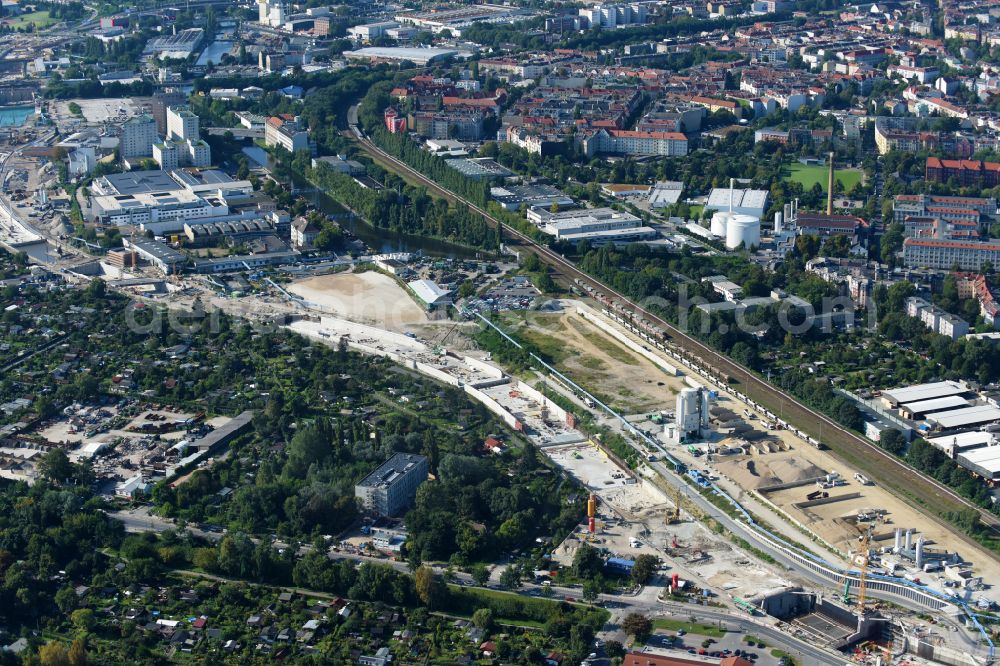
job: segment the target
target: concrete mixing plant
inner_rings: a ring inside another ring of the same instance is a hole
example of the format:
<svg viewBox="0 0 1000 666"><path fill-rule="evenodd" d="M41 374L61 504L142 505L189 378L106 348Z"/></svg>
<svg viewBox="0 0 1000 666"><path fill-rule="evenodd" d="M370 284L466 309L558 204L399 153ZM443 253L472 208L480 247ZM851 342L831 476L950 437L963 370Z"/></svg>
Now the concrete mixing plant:
<svg viewBox="0 0 1000 666"><path fill-rule="evenodd" d="M710 398L709 391L703 387L695 388L689 387L681 390L677 397L676 412L677 438L682 442L695 438L706 436L709 429L709 402Z"/></svg>

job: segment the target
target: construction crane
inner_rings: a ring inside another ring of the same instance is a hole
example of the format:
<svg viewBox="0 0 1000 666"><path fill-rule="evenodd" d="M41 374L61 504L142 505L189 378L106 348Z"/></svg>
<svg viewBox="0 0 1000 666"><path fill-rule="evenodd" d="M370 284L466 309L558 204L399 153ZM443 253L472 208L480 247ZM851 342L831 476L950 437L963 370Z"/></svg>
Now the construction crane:
<svg viewBox="0 0 1000 666"><path fill-rule="evenodd" d="M863 616L865 613L865 601L866 593L867 575L869 564L869 554L870 542L873 528L869 527L860 535L860 548L858 553L855 557L855 561L859 568L859 580L857 605L859 614Z"/></svg>
<svg viewBox="0 0 1000 666"><path fill-rule="evenodd" d="M667 525L675 524L681 522L681 503L682 491L680 487L675 488L674 509L666 514L665 521Z"/></svg>

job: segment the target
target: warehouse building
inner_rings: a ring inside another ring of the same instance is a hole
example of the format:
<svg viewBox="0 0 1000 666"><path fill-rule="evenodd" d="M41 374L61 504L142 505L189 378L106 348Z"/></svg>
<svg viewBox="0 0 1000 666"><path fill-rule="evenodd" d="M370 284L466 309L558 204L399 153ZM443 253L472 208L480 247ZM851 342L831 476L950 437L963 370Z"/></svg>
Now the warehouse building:
<svg viewBox="0 0 1000 666"><path fill-rule="evenodd" d="M366 509L380 516L397 516L414 501L417 489L427 478L429 469L428 459L422 455L397 453L357 484L355 494L362 502Z"/></svg>
<svg viewBox="0 0 1000 666"><path fill-rule="evenodd" d="M881 398L886 407L894 409L903 404L957 395L969 395L973 393L969 387L963 383L952 381L941 381L882 391Z"/></svg>
<svg viewBox="0 0 1000 666"><path fill-rule="evenodd" d="M587 240L594 244L634 242L656 237L657 233L653 228L643 225L641 219L631 213L619 211L609 208L591 209L553 213L544 209L535 209L528 211L528 219L539 225L542 231L553 236L558 240L572 242Z"/></svg>
<svg viewBox="0 0 1000 666"><path fill-rule="evenodd" d="M963 408L939 412L929 416L926 421L939 431L955 431L972 429L1000 421L1000 409L991 405L976 405Z"/></svg>
<svg viewBox="0 0 1000 666"><path fill-rule="evenodd" d="M1000 480L1000 446L988 446L958 454L957 461L960 465L991 483Z"/></svg>
<svg viewBox="0 0 1000 666"><path fill-rule="evenodd" d="M434 282L430 280L423 279L410 282L407 285L413 292L424 304L428 309L450 305L452 301L450 296L451 292L442 288Z"/></svg>

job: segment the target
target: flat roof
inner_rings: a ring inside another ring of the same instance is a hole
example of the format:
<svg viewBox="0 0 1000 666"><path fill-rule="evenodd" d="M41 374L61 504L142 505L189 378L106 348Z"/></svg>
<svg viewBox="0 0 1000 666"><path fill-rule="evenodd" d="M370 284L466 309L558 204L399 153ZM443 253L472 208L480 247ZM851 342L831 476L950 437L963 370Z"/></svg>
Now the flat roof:
<svg viewBox="0 0 1000 666"><path fill-rule="evenodd" d="M467 176L509 177L514 173L491 158L479 158L473 159L457 158L446 160L446 164L450 167L457 170Z"/></svg>
<svg viewBox="0 0 1000 666"><path fill-rule="evenodd" d="M945 429L982 424L1000 420L1000 409L987 405L980 405L954 410L931 416L926 419Z"/></svg>
<svg viewBox="0 0 1000 666"><path fill-rule="evenodd" d="M390 484L422 461L426 463L427 458L421 455L405 453L396 453L357 484L362 487L370 487Z"/></svg>
<svg viewBox="0 0 1000 666"><path fill-rule="evenodd" d="M424 48L410 47L366 47L351 51L344 51L343 56L351 58L368 58L402 60L409 60L416 64L426 64L434 60L452 56L466 55L468 53L453 49L449 49L429 47Z"/></svg>
<svg viewBox="0 0 1000 666"><path fill-rule="evenodd" d="M978 448L989 445L993 438L993 433L981 431L971 431L957 434L928 438L927 441L933 445L944 450L951 451L960 451Z"/></svg>
<svg viewBox="0 0 1000 666"><path fill-rule="evenodd" d="M161 242L140 236L124 239L125 245L132 245L137 251L162 262L166 264L177 264L186 262L187 256L173 249Z"/></svg>
<svg viewBox="0 0 1000 666"><path fill-rule="evenodd" d="M887 396L896 403L903 404L964 393L970 391L965 385L954 381L943 381L916 385L908 387L903 387L882 392L882 396Z"/></svg>
<svg viewBox="0 0 1000 666"><path fill-rule="evenodd" d="M901 404L899 408L903 408L912 413L916 413L927 414L939 411L948 410L957 407L969 406L969 402L957 395L942 397Z"/></svg>
<svg viewBox="0 0 1000 666"><path fill-rule="evenodd" d="M962 453L958 455L959 461L964 463L982 475L994 478L1000 473L1000 446L989 446Z"/></svg>
<svg viewBox="0 0 1000 666"><path fill-rule="evenodd" d="M133 194L183 190L184 186L177 182L168 171L160 170L145 170L104 175L102 179L118 194Z"/></svg>

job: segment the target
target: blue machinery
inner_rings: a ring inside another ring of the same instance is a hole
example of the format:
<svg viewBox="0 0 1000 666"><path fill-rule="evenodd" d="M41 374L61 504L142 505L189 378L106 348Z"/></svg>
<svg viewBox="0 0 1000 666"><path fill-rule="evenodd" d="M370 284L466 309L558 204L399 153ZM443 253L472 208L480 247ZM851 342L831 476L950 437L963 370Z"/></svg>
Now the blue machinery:
<svg viewBox="0 0 1000 666"><path fill-rule="evenodd" d="M846 570L792 544L758 524L738 502L713 482L709 482L708 488L715 494L725 499L739 513L758 539L834 585L844 585L845 594L859 583L859 572L855 570ZM989 660L994 660L995 646L989 634L981 624L976 613L961 599L899 577L872 574L866 574L869 596L902 598L921 605L931 610L938 611L948 604L960 607L979 632L988 648ZM647 445L659 451L677 469L682 469L685 465L674 457L655 440L633 426L622 416L532 352L527 352L532 359L619 422L626 431L640 439ZM491 321L477 311L476 316L518 349L525 351L524 347ZM728 389L724 386L719 386L723 391Z"/></svg>

